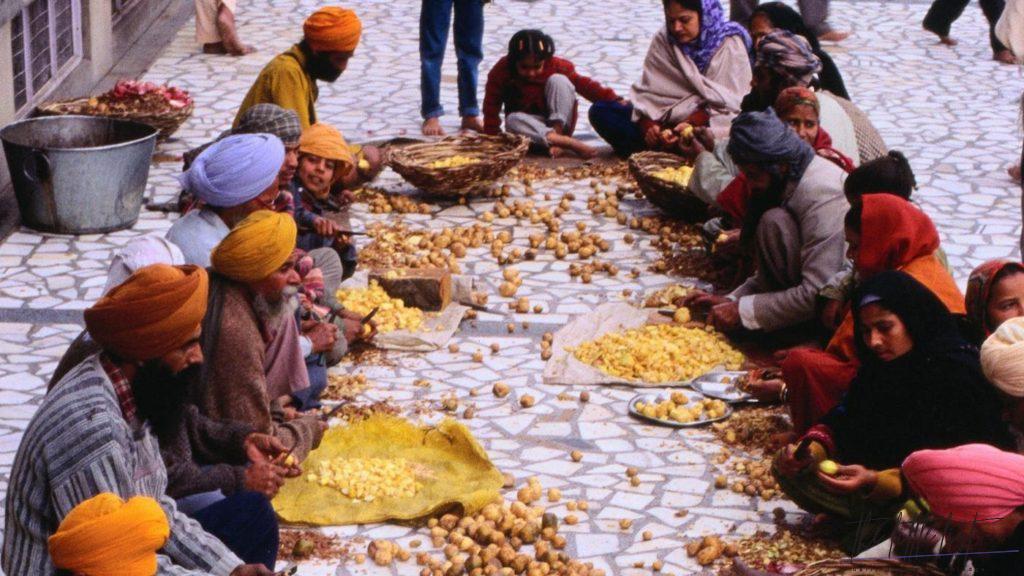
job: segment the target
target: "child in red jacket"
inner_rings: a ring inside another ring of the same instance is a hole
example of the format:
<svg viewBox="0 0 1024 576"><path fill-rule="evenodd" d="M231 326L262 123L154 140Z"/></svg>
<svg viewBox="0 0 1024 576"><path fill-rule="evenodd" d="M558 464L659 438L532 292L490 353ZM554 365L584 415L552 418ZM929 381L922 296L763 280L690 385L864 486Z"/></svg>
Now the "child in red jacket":
<svg viewBox="0 0 1024 576"><path fill-rule="evenodd" d="M569 151L583 158L591 158L597 154L595 149L572 136L577 118L577 92L591 102L615 101L620 99L614 91L587 77L578 74L570 61L554 56L555 47L551 37L538 30L520 30L510 40L508 54L495 64L488 76L483 107L485 134L498 134L501 129L501 111L504 106L508 131L528 137L536 148L544 149L553 157L558 157Z"/></svg>

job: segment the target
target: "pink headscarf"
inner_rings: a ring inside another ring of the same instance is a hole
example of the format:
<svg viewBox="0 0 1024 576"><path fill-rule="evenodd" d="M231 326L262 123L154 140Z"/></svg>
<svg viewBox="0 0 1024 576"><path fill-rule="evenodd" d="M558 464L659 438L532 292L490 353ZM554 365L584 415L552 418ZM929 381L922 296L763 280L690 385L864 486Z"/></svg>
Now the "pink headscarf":
<svg viewBox="0 0 1024 576"><path fill-rule="evenodd" d="M1008 452L983 444L972 444L944 450L923 450L912 453L903 463L902 471L913 490L927 501L935 516L959 522L991 523L1007 517L1018 507L1024 505L1024 456Z"/></svg>

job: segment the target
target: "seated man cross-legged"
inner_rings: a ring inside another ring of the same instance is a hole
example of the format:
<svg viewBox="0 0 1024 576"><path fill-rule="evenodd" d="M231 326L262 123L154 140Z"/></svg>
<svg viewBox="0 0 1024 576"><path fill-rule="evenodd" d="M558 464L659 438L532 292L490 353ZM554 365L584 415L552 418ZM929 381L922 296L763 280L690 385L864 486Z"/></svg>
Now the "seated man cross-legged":
<svg viewBox="0 0 1024 576"><path fill-rule="evenodd" d="M297 231L294 219L290 215L263 210L254 213L237 225L213 251L209 307L203 322L202 349L207 360L191 391L195 402L206 416L248 424L256 431L273 435L300 460L319 443L324 427L317 416L310 414L285 421L282 401L292 393L309 387L309 378L294 323L300 277L294 268L297 257L294 253Z"/></svg>
<svg viewBox="0 0 1024 576"><path fill-rule="evenodd" d="M153 429L174 426L185 408L187 376L203 362L199 341L208 292L208 273L197 267L158 264L141 269L84 312L86 329L103 351L90 356L68 372L46 396L27 429L14 462L7 499L2 569L9 575L54 574L55 568L48 551L47 538L56 532L61 521L80 503L105 491L121 497L146 496L157 501L170 526L170 536L158 552L158 573L205 573L221 575L268 574L266 570L245 566L242 559L177 509L173 500L166 495L167 475ZM273 566L278 542L277 521L266 498L251 499L245 494L235 505L222 509L237 525L246 527L250 549L267 566Z"/></svg>

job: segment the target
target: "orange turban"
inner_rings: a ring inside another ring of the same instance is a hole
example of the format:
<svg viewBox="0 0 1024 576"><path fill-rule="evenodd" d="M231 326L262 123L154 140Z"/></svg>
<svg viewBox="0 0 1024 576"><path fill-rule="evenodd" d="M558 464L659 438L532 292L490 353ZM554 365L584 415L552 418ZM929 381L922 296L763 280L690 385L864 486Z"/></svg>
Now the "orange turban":
<svg viewBox="0 0 1024 576"><path fill-rule="evenodd" d="M351 52L356 49L361 35L362 27L361 22L354 11L335 6L321 8L313 13L303 24L304 37L311 48L318 52Z"/></svg>
<svg viewBox="0 0 1024 576"><path fill-rule="evenodd" d="M218 245L211 254L211 262L213 269L227 277L242 283L256 282L265 279L282 266L291 255L296 245L297 229L294 219L290 214L261 210L253 213L240 222Z"/></svg>
<svg viewBox="0 0 1024 576"><path fill-rule="evenodd" d="M299 143L299 153L308 154L336 161L334 176L335 181L350 172L355 165L355 159L342 134L332 126L321 123L316 123L303 130Z"/></svg>
<svg viewBox="0 0 1024 576"><path fill-rule="evenodd" d="M175 266L155 264L140 269L84 312L86 328L90 335L105 349L126 360L143 361L158 358L180 347L190 340L201 322L207 307L208 277L204 269L193 265Z"/></svg>
<svg viewBox="0 0 1024 576"><path fill-rule="evenodd" d="M133 497L126 502L112 493L102 493L82 502L70 511L60 524L58 529L48 540L49 551L55 567L87 576L152 576L157 570L156 552L163 547L170 533L167 515L153 498L139 496Z"/></svg>

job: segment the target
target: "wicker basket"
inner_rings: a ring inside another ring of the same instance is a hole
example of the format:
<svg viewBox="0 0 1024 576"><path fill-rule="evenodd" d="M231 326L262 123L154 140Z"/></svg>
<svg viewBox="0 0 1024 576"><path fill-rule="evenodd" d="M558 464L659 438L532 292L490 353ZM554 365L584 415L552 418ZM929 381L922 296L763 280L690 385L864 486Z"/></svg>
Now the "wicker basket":
<svg viewBox="0 0 1024 576"><path fill-rule="evenodd" d="M684 163L683 159L676 155L660 152L642 152L631 155L628 161L630 172L647 199L653 204L672 216L692 222L703 221L707 215L707 206L690 192L688 188L656 177L652 174L666 167L677 167Z"/></svg>
<svg viewBox="0 0 1024 576"><path fill-rule="evenodd" d="M942 576L944 573L932 567L905 563L896 560L884 559L857 560L852 559L838 559L815 562L800 571L794 576L934 576Z"/></svg>
<svg viewBox="0 0 1024 576"><path fill-rule="evenodd" d="M495 136L483 135L453 136L434 142L406 145L389 150L389 165L410 184L432 195L452 197L468 195L487 189L489 185L521 162L527 151L530 142L525 138L508 133ZM479 162L446 168L433 168L430 164L456 155L477 158Z"/></svg>
<svg viewBox="0 0 1024 576"><path fill-rule="evenodd" d="M89 98L82 98L76 100L48 103L37 108L37 113L42 116L65 115L78 115L101 116L134 121L144 123L152 126L159 131L158 139L162 141L170 137L192 113L194 109L194 103L190 103L185 107L158 113L128 112L113 111L106 113L99 113L89 103Z"/></svg>

